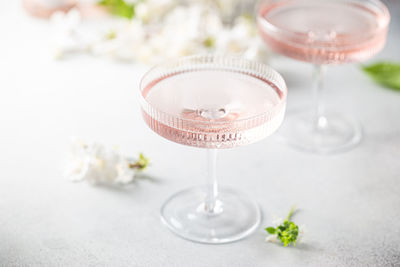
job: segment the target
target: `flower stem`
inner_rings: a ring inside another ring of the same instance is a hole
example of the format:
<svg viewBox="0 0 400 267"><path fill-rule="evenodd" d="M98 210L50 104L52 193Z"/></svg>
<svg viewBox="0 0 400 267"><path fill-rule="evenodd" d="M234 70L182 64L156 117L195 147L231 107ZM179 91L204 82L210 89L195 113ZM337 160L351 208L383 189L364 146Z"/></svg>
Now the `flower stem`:
<svg viewBox="0 0 400 267"><path fill-rule="evenodd" d="M286 219L287 220L289 221L293 215L296 207L294 205L290 208L292 209L290 210L288 215Z"/></svg>

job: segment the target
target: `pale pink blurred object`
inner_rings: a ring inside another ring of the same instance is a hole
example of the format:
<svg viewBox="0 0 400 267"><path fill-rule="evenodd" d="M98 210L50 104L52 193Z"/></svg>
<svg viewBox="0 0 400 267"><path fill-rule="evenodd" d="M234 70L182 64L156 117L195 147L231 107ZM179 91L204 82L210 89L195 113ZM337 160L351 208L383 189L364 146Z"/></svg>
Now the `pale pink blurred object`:
<svg viewBox="0 0 400 267"><path fill-rule="evenodd" d="M54 12L61 11L66 12L77 5L77 4L76 0L22 0L22 4L26 11L31 15L36 17L45 18L49 18Z"/></svg>

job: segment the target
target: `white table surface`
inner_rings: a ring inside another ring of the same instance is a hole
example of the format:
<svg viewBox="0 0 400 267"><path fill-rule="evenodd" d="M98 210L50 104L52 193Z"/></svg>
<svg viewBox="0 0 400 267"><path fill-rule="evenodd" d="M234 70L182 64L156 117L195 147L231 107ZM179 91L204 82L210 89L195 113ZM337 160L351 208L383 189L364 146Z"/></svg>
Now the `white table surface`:
<svg viewBox="0 0 400 267"><path fill-rule="evenodd" d="M364 126L364 139L358 147L346 153L324 156L302 153L277 142L277 137L272 137L256 144L220 152L218 164L220 183L234 186L253 195L259 203L264 215L262 226L251 236L241 241L224 245L206 245L189 242L174 235L161 224L159 217L159 207L168 196L181 189L202 183L205 170L205 154L203 150L182 146L165 140L148 129L141 118L135 92L139 79L147 67L130 64L124 64L101 58L81 56L55 62L48 53L49 30L46 23L27 17L20 8L18 1L0 1L0 266L288 266L400 266L400 92L383 89L373 83L354 65L331 67L327 79L327 103L336 109L356 116ZM148 172L151 178L123 188L93 187L85 183L72 183L61 176L71 135L110 145L117 144L125 154L134 156L141 150L152 159L152 164ZM307 227L304 242L295 248L284 248L278 245L264 242L266 234L262 227L270 225L273 215L285 216L292 203L301 209L294 218L297 223ZM307 105L311 73L310 65L278 57L271 60L270 64L283 74L289 86L289 110L300 105ZM400 3L392 0L390 6L393 17L387 47L376 59L400 60Z"/></svg>

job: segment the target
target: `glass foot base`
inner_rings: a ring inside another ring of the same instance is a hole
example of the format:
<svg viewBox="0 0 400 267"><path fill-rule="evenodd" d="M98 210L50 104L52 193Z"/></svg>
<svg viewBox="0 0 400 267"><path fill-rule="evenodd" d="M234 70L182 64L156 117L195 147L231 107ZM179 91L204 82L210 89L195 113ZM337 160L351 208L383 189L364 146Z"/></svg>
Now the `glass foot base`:
<svg viewBox="0 0 400 267"><path fill-rule="evenodd" d="M217 201L213 212L208 211L204 204L204 200L206 196L207 189L205 186L191 188L177 193L170 197L164 204L161 209L161 216L162 220L174 233L183 238L193 241L202 243L217 244L233 242L243 238L249 235L259 226L261 219L261 212L256 202L247 196L230 188L221 188L219 192Z"/></svg>
<svg viewBox="0 0 400 267"><path fill-rule="evenodd" d="M278 133L280 139L291 146L300 150L316 153L325 154L340 152L348 150L354 147L361 141L362 135L361 127L357 122L339 114L328 114L319 119L319 127L317 127L317 123L313 121L311 112L294 112L288 114L281 128Z"/></svg>

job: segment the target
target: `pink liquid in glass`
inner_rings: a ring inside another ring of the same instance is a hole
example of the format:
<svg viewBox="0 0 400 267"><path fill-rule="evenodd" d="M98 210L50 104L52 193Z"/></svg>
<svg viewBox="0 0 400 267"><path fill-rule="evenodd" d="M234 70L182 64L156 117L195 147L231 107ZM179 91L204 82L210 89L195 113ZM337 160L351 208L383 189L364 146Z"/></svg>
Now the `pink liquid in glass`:
<svg viewBox="0 0 400 267"><path fill-rule="evenodd" d="M244 145L258 141L273 133L280 125L283 119L285 105L286 91L282 91L271 81L246 73L230 70L200 69L202 70L188 70L163 76L150 82L142 91L142 112L146 122L152 130L165 138L181 144L206 148L229 148Z"/></svg>
<svg viewBox="0 0 400 267"><path fill-rule="evenodd" d="M358 61L362 61L369 58L381 50L384 46L390 17L386 7L378 1L370 0L363 1L341 0L291 0L276 2L267 0L260 5L258 17L259 29L264 40L274 51L292 58L317 64L333 64Z"/></svg>

